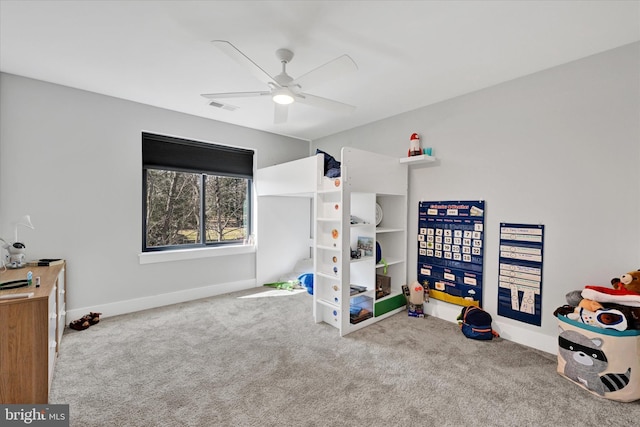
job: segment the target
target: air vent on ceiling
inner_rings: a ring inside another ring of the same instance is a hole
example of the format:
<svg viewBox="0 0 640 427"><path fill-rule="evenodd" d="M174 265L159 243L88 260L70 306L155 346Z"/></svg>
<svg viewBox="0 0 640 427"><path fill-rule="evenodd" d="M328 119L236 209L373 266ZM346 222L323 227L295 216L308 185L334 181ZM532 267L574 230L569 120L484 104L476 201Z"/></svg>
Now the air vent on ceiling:
<svg viewBox="0 0 640 427"><path fill-rule="evenodd" d="M229 104L225 104L219 103L215 101L211 101L210 103L209 101L209 105L213 107L219 108L230 111L234 111L239 108L237 107Z"/></svg>

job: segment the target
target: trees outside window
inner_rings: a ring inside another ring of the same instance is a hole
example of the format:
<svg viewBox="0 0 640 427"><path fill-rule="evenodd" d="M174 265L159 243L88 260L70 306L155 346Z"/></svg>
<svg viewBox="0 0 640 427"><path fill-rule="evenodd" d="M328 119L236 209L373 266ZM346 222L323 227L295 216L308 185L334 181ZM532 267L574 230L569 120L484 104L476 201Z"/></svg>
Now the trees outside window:
<svg viewBox="0 0 640 427"><path fill-rule="evenodd" d="M227 241L242 241L248 237L246 224L248 216L248 202L247 197L248 191L248 180L228 177L205 175L205 214L206 242L211 243Z"/></svg>

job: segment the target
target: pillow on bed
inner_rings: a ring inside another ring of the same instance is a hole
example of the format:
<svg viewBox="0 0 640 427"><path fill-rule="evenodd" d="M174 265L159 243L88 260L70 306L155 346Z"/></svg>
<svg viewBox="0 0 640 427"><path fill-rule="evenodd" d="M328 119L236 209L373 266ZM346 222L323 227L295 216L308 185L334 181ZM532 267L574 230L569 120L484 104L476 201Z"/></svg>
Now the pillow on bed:
<svg viewBox="0 0 640 427"><path fill-rule="evenodd" d="M317 148L316 154L324 154L324 175L328 177L336 177L340 176L340 170L341 162L337 161L334 157L327 153Z"/></svg>

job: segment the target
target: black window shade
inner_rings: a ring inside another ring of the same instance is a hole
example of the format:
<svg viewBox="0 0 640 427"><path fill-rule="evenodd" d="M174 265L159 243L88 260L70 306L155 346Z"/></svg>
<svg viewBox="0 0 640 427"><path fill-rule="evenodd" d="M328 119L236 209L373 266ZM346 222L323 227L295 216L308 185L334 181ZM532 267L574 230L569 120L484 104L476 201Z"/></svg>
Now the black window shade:
<svg viewBox="0 0 640 427"><path fill-rule="evenodd" d="M253 171L253 158L254 152L250 150L187 140L179 138L147 133L142 133L142 156L144 168L156 168L186 172L203 173L252 179Z"/></svg>

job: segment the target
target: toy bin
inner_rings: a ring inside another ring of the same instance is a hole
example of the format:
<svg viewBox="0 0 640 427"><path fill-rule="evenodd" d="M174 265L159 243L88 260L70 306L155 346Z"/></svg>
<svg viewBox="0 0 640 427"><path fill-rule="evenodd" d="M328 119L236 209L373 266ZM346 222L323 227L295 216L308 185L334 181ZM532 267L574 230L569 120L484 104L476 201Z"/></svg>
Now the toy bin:
<svg viewBox="0 0 640 427"><path fill-rule="evenodd" d="M611 329L606 329L577 322L562 315L558 315L559 328L557 372L561 375L593 394L607 399L624 402L630 402L640 399L640 330L632 330L618 331Z"/></svg>

